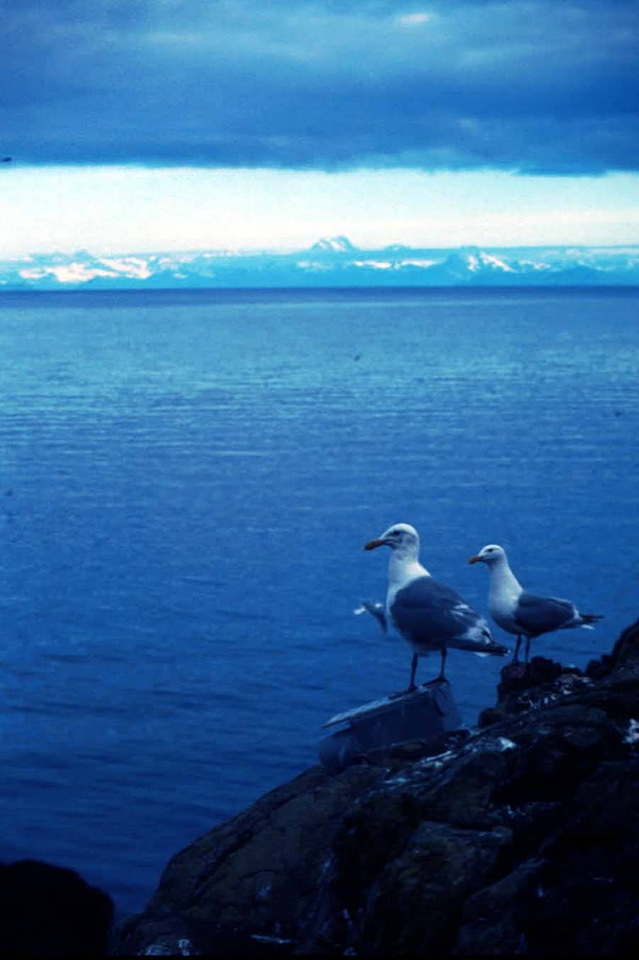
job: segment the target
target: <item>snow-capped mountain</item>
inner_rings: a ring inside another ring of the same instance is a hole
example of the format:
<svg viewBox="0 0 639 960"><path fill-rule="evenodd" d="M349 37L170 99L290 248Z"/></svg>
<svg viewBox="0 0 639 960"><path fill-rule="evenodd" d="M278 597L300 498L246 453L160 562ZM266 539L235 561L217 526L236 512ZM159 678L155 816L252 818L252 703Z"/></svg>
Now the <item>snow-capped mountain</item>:
<svg viewBox="0 0 639 960"><path fill-rule="evenodd" d="M323 238L312 245L310 249L311 253L353 253L356 249L348 238L344 236L338 236L333 238Z"/></svg>
<svg viewBox="0 0 639 960"><path fill-rule="evenodd" d="M86 251L33 255L20 260L0 261L0 290L33 289L201 288L439 286L639 285L639 246L605 247L457 248L414 248L396 244L372 251L357 248L344 236L321 239L305 250L289 253L218 250L142 253L97 257Z"/></svg>

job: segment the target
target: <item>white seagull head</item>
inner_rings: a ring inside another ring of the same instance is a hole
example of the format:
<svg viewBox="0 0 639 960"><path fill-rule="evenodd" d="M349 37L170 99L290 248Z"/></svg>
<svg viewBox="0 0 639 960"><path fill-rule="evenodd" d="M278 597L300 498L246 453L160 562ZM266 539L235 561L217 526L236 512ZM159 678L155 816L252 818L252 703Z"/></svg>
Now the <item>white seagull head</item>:
<svg viewBox="0 0 639 960"><path fill-rule="evenodd" d="M477 554L470 557L468 562L471 564L482 562L491 567L503 562L507 561L506 551L500 545L490 544L482 548Z"/></svg>
<svg viewBox="0 0 639 960"><path fill-rule="evenodd" d="M381 546L388 546L394 551L404 556L417 559L419 552L420 544L419 535L414 527L405 523L398 523L391 526L378 537L371 540L366 543L364 549L371 550Z"/></svg>

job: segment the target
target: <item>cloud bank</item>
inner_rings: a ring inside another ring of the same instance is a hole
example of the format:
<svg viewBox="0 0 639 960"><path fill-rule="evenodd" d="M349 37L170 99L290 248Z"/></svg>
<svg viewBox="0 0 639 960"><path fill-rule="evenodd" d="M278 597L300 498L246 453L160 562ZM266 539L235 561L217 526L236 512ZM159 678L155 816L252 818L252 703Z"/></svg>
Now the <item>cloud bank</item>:
<svg viewBox="0 0 639 960"><path fill-rule="evenodd" d="M491 168L534 174L588 174L639 169L639 71L635 68L639 40L639 4L634 0L445 0L270 0L262 5L250 0L0 0L4 39L0 65L0 152L28 164L138 164L333 170L363 167L398 167L453 170Z"/></svg>

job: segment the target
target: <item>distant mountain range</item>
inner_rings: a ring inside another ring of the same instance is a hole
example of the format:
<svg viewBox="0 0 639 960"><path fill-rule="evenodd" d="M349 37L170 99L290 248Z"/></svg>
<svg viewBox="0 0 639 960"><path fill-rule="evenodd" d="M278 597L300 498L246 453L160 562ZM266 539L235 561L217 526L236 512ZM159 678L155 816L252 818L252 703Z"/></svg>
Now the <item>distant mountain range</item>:
<svg viewBox="0 0 639 960"><path fill-rule="evenodd" d="M34 254L19 260L0 260L0 290L234 288L502 286L639 285L639 246L607 247L562 246L503 248L413 248L396 244L375 250L358 249L344 236L321 239L304 251L283 253L212 250L96 256L84 251L74 253Z"/></svg>

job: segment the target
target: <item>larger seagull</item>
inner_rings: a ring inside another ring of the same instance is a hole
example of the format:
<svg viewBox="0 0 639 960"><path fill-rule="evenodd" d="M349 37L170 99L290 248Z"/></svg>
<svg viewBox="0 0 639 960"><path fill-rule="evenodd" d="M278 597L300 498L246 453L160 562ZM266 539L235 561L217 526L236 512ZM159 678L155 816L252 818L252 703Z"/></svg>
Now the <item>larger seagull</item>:
<svg viewBox="0 0 639 960"><path fill-rule="evenodd" d="M416 529L407 523L396 523L378 537L364 544L367 551L386 545L391 549L388 571L388 583L385 610L386 617L413 649L409 684L403 694L416 690L415 676L419 658L433 651L439 651L441 656L440 674L432 682L445 682L445 664L448 647L454 647L480 653L504 655L508 650L494 641L487 623L452 589L435 581L419 560L420 541Z"/></svg>
<svg viewBox="0 0 639 960"><path fill-rule="evenodd" d="M517 662L522 637L526 637L525 662L528 663L531 639L555 630L581 627L592 628L592 624L601 619L603 615L581 613L571 601L554 597L543 597L524 590L512 571L504 548L496 544L489 544L468 560L472 564L481 562L487 565L490 573L489 602L490 614L497 624L508 632L518 637L512 662Z"/></svg>

